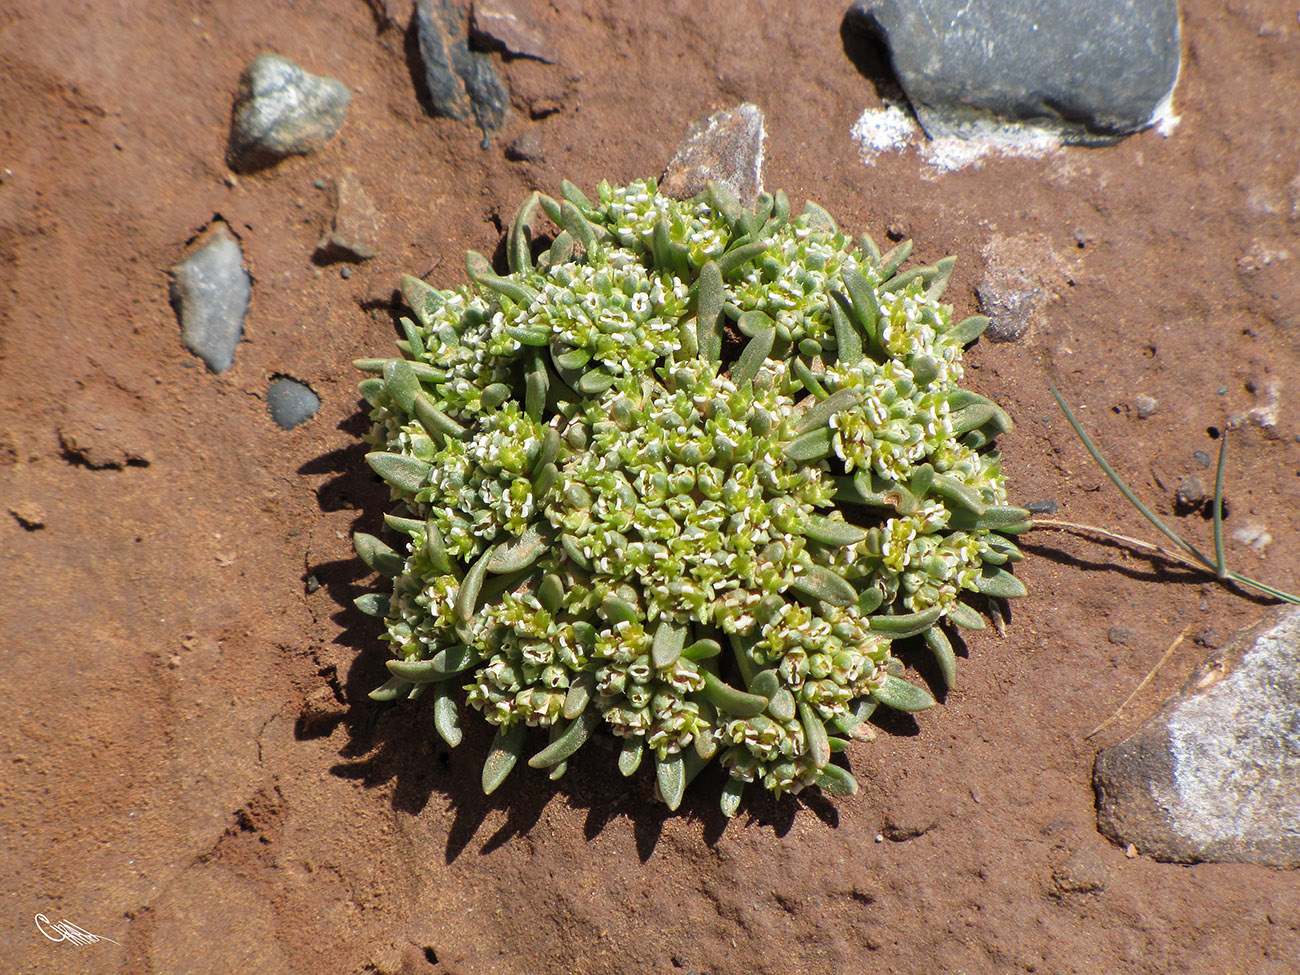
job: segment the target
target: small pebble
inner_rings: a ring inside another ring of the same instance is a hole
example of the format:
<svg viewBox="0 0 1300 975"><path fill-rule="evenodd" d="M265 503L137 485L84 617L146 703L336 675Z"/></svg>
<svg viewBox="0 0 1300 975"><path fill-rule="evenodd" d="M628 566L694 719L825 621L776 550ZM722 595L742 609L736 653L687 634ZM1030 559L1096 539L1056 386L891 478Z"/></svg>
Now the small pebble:
<svg viewBox="0 0 1300 975"><path fill-rule="evenodd" d="M45 527L46 513L42 505L34 501L22 501L9 505L8 510L24 529L31 532Z"/></svg>
<svg viewBox="0 0 1300 975"><path fill-rule="evenodd" d="M313 594L321 588L321 584L318 578L313 573L305 579L305 590L307 594Z"/></svg>
<svg viewBox="0 0 1300 975"><path fill-rule="evenodd" d="M303 423L315 415L320 406L320 397L305 384L294 379L281 377L272 381L268 388L266 399L269 411L274 421L283 429L291 429Z"/></svg>
<svg viewBox="0 0 1300 975"><path fill-rule="evenodd" d="M515 161L538 162L543 158L541 130L537 128L531 128L518 135L505 149L506 158Z"/></svg>
<svg viewBox="0 0 1300 975"><path fill-rule="evenodd" d="M1208 496L1204 485L1198 476L1190 475L1182 482L1176 493L1176 500L1182 507L1198 507Z"/></svg>
<svg viewBox="0 0 1300 975"><path fill-rule="evenodd" d="M183 343L215 373L221 373L232 367L236 348L240 339L251 293L251 279L243 267L241 247L225 224L218 221L210 226L199 239L198 245L187 258L172 268L171 294L181 325Z"/></svg>
<svg viewBox="0 0 1300 975"><path fill-rule="evenodd" d="M1211 461L1211 457L1206 451L1198 450L1193 452L1193 458L1202 468L1209 468Z"/></svg>
<svg viewBox="0 0 1300 975"><path fill-rule="evenodd" d="M345 279L349 279L352 275L352 268L345 265L340 270L340 274L341 278Z"/></svg>
<svg viewBox="0 0 1300 975"><path fill-rule="evenodd" d="M1042 500L1031 502L1025 505L1024 508L1032 514L1055 514L1059 509L1058 504L1053 500Z"/></svg>
<svg viewBox="0 0 1300 975"><path fill-rule="evenodd" d="M1140 395L1135 398L1135 406L1138 417L1144 419L1149 417L1157 411L1158 407L1158 401L1153 397L1146 395Z"/></svg>
<svg viewBox="0 0 1300 975"><path fill-rule="evenodd" d="M1107 638L1109 642L1113 644L1126 646L1130 644L1133 638L1133 634L1129 629L1119 626L1115 626L1110 628L1107 632Z"/></svg>
<svg viewBox="0 0 1300 975"><path fill-rule="evenodd" d="M383 222L377 208L355 176L349 170L337 181L333 195L334 211L330 227L317 244L316 259L327 261L343 259L359 261L371 259L379 253L383 230Z"/></svg>
<svg viewBox="0 0 1300 975"><path fill-rule="evenodd" d="M308 153L324 144L342 126L351 98L348 87L335 78L312 75L282 56L268 53L256 57L242 73L236 98L228 156L232 169L255 169L270 165L289 155Z"/></svg>
<svg viewBox="0 0 1300 975"><path fill-rule="evenodd" d="M1047 236L1025 234L1012 237L995 234L981 251L986 267L975 289L980 309L991 321L983 336L991 342L1000 343L1021 341L1046 322L1046 311L1065 287L1066 263L1054 250Z"/></svg>

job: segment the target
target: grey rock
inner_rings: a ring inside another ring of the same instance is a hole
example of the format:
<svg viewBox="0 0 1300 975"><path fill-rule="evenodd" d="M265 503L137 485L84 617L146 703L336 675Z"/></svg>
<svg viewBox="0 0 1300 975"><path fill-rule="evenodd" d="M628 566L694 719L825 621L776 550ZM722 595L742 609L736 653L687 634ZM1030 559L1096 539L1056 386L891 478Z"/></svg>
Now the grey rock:
<svg viewBox="0 0 1300 975"><path fill-rule="evenodd" d="M1057 513L1059 509L1058 503L1050 499L1046 499L1029 502L1023 507L1032 514L1049 515Z"/></svg>
<svg viewBox="0 0 1300 975"><path fill-rule="evenodd" d="M894 72L928 135L974 135L991 120L1033 121L1054 127L1070 142L1108 141L1151 126L1164 108L1178 77L1180 54L1178 7L1174 0L856 0L845 17L850 26L879 36L888 47Z"/></svg>
<svg viewBox="0 0 1300 975"><path fill-rule="evenodd" d="M1134 403L1136 411L1138 417L1143 419L1148 418L1156 413L1158 409L1158 402L1155 398L1144 394L1136 396Z"/></svg>
<svg viewBox="0 0 1300 975"><path fill-rule="evenodd" d="M282 377L273 380L269 385L266 398L268 409L274 421L283 429L291 429L305 422L317 413L321 405L319 396L305 384L295 379Z"/></svg>
<svg viewBox="0 0 1300 975"><path fill-rule="evenodd" d="M416 6L416 34L433 110L436 115L461 120L473 116L483 132L485 148L490 136L503 125L509 97L489 56L469 49L467 26L461 8L451 0L419 0Z"/></svg>
<svg viewBox="0 0 1300 975"><path fill-rule="evenodd" d="M310 74L288 59L275 54L263 54L254 59L242 73L235 102L228 159L234 169L252 169L265 167L288 155L308 153L324 144L343 124L351 97L348 88L337 79Z"/></svg>
<svg viewBox="0 0 1300 975"><path fill-rule="evenodd" d="M1199 476L1193 474L1185 478L1176 491L1176 507L1184 510L1199 508L1210 495Z"/></svg>
<svg viewBox="0 0 1300 975"><path fill-rule="evenodd" d="M1247 862L1279 867L1300 867L1300 608L1286 607L1271 611L1261 622L1237 633L1223 649L1212 653L1179 693L1132 736L1097 755L1093 778L1100 830L1116 844L1133 844L1140 852L1159 860L1179 862Z"/></svg>
<svg viewBox="0 0 1300 975"><path fill-rule="evenodd" d="M552 64L558 62L558 54L544 31L538 27L533 3L522 0L475 0L471 13L471 29L476 39L485 46L498 48L513 56L530 58Z"/></svg>
<svg viewBox="0 0 1300 975"><path fill-rule="evenodd" d="M190 255L172 269L171 294L180 320L183 343L215 373L224 372L232 366L236 347L240 339L251 293L251 280L242 263L242 252L238 243L223 222L214 222L200 237Z"/></svg>
<svg viewBox="0 0 1300 975"><path fill-rule="evenodd" d="M351 172L346 172L336 183L334 205L335 209L330 228L317 245L317 258L366 260L375 257L379 252L382 233L382 219L378 210L362 186Z"/></svg>
<svg viewBox="0 0 1300 975"><path fill-rule="evenodd" d="M1040 235L1021 235L1009 238L997 234L984 248L985 271L976 289L981 310L991 321L984 334L991 342L1012 342L1025 338L1034 327L1044 324L1046 307L1058 298L1058 290L1065 281L1065 263L1052 249L1048 240Z"/></svg>
<svg viewBox="0 0 1300 975"><path fill-rule="evenodd" d="M664 194L677 199L687 199L703 191L711 180L724 183L731 188L743 205L752 206L763 188L762 174L765 136L763 111L755 104L742 103L730 109L720 111L692 124L685 139L679 144L662 177L659 188Z"/></svg>

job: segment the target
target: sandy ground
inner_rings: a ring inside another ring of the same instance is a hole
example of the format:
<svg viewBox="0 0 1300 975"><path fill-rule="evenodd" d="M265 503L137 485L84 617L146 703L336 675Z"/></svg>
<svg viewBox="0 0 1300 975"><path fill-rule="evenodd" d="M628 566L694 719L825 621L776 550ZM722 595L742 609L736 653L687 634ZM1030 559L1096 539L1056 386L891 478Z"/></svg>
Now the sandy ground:
<svg viewBox="0 0 1300 975"><path fill-rule="evenodd" d="M1055 381L1136 488L1198 540L1209 523L1173 512L1174 492L1233 419L1277 397L1273 426L1244 420L1232 435L1228 529L1256 524L1275 540L1261 552L1231 541L1230 560L1286 589L1300 589L1300 461L1296 401L1300 352L1300 108L1295 7L1266 0L1187 0L1174 135L1142 134L1114 147L1005 159L938 176L911 150L861 162L849 129L880 97L843 50L842 3L554 1L542 16L562 62L504 64L517 104L504 140L536 128L543 159L513 163L466 124L428 118L415 96L403 23L387 28L365 1L130 4L19 1L0 10L0 660L9 717L0 733L0 968L8 972L585 973L1293 973L1300 954L1300 888L1293 874L1240 865L1174 866L1126 856L1097 835L1090 775L1095 750L1124 736L1189 674L1211 643L1260 615L1263 605L1117 548L1047 531L1028 536L1027 587L1005 635L973 634L956 691L916 720L889 719L849 756L865 788L856 799L754 800L729 824L716 813L716 780L697 783L677 816L652 803L650 776L610 781L608 755L577 762L559 784L521 773L488 801L477 785L489 735L473 726L454 754L437 743L428 711L408 706L375 716L364 695L385 674L376 623L350 606L368 583L348 533L379 527L386 493L363 465L353 357L390 353L394 288L405 271L455 285L467 247L492 253L507 217L531 189L657 175L693 119L748 99L767 112L767 186L823 203L847 229L916 239L918 260L960 255L950 297L959 315L973 313L985 246L1019 238L1060 275L1045 322L1019 344L975 346L968 384L1002 402L1019 423L1002 445L1016 500L1056 500L1060 517L1150 536L1086 457L1047 395ZM242 66L265 49L346 81L355 94L345 127L322 151L235 178L223 163L233 89ZM213 376L181 346L166 271L215 214L239 235L255 286L244 339L231 371ZM385 216L383 252L347 277L311 257L330 210L326 186L350 169ZM307 381L324 401L315 419L288 433L272 424L263 400L269 379L283 373ZM1189 636L1116 724L1089 739L1182 631ZM33 922L40 913L118 942L52 943ZM1138 395L1159 401L1154 415L1137 416Z"/></svg>

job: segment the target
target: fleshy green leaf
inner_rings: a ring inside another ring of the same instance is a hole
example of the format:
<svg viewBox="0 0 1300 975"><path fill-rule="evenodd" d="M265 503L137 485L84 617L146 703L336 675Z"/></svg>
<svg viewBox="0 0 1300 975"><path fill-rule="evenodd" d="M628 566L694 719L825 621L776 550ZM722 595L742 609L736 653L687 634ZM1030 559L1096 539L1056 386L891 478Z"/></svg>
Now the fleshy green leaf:
<svg viewBox="0 0 1300 975"><path fill-rule="evenodd" d="M391 578L401 574L405 564L404 559L385 543L376 536L358 531L353 538L355 551L370 568Z"/></svg>
<svg viewBox="0 0 1300 975"><path fill-rule="evenodd" d="M549 767L565 760L573 754L585 743L602 719L601 712L597 709L587 709L571 722L567 728L552 742L529 760L529 766L536 768Z"/></svg>
<svg viewBox="0 0 1300 975"><path fill-rule="evenodd" d="M390 485L408 493L414 494L424 487L431 469L430 465L408 455L393 454L386 451L376 451L366 454L365 458L370 467Z"/></svg>
<svg viewBox="0 0 1300 975"><path fill-rule="evenodd" d="M656 775L660 796L670 810L675 811L681 803L686 783L686 777L682 752L677 752L657 761Z"/></svg>
<svg viewBox="0 0 1300 975"><path fill-rule="evenodd" d="M880 703L897 710L908 712L918 712L935 706L936 701L926 690L892 675L886 675L884 684L871 693Z"/></svg>
<svg viewBox="0 0 1300 975"><path fill-rule="evenodd" d="M526 725L520 724L499 727L483 769L482 786L485 795L489 795L497 789L513 769L521 753L525 739Z"/></svg>

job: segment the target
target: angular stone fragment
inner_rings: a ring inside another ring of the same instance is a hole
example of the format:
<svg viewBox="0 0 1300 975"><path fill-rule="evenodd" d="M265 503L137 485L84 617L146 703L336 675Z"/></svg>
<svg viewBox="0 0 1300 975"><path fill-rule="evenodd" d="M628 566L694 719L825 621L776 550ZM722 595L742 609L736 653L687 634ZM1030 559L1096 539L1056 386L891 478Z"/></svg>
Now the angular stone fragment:
<svg viewBox="0 0 1300 975"><path fill-rule="evenodd" d="M1159 860L1181 862L1247 862L1279 867L1300 867L1300 608L1290 606L1271 611L1262 621L1236 634L1226 647L1210 655L1185 686L1163 709L1132 736L1099 754L1093 770L1100 830L1111 840Z"/></svg>
<svg viewBox="0 0 1300 975"><path fill-rule="evenodd" d="M502 126L509 97L489 56L469 49L467 27L463 11L453 0L419 0L416 7L416 25L417 41L425 71L425 79L435 114L459 120L473 116L483 132L485 145L490 135Z"/></svg>
<svg viewBox="0 0 1300 975"><path fill-rule="evenodd" d="M530 58L552 64L558 62L558 55L551 41L537 25L531 3L519 0L477 0L473 3L471 15L471 29L477 41L487 47L498 48L513 56Z"/></svg>
<svg viewBox="0 0 1300 975"><path fill-rule="evenodd" d="M1047 238L1040 235L1022 235L1010 238L997 235L982 249L986 269L976 289L981 312L991 320L984 334L991 342L1010 342L1025 338L1033 327L1042 324L1046 307L1059 297L1058 290L1065 282L1066 263L1053 251Z"/></svg>
<svg viewBox="0 0 1300 975"><path fill-rule="evenodd" d="M172 269L171 297L179 315L183 343L215 373L225 372L233 363L235 349L240 339L251 293L251 279L242 264L242 252L238 243L225 224L217 221L202 234L190 255Z"/></svg>
<svg viewBox="0 0 1300 975"><path fill-rule="evenodd" d="M347 171L337 182L335 189L335 211L330 228L317 245L318 258L366 260L378 255L382 228L382 219L373 202L352 173Z"/></svg>
<svg viewBox="0 0 1300 975"><path fill-rule="evenodd" d="M336 78L312 75L288 59L275 54L263 54L254 59L242 73L235 103L228 157L233 169L254 169L269 165L288 155L308 153L322 145L335 133L344 121L351 97L349 89Z"/></svg>
<svg viewBox="0 0 1300 975"><path fill-rule="evenodd" d="M752 206L762 190L763 144L765 139L764 115L758 105L743 103L730 109L720 111L692 124L685 139L679 145L660 181L660 190L675 199L688 199L703 191L709 181L726 183L744 206Z"/></svg>
<svg viewBox="0 0 1300 975"><path fill-rule="evenodd" d="M987 129L990 120L1033 121L1056 129L1068 141L1087 142L1127 135L1153 125L1166 110L1179 72L1180 50L1177 0L927 0L857 0L847 13L847 24L879 36L889 49L893 70L929 136L975 135Z"/></svg>
<svg viewBox="0 0 1300 975"><path fill-rule="evenodd" d="M290 429L307 421L320 409L320 397L305 384L292 378L282 377L273 380L269 385L266 400L269 411L274 421L283 429Z"/></svg>

